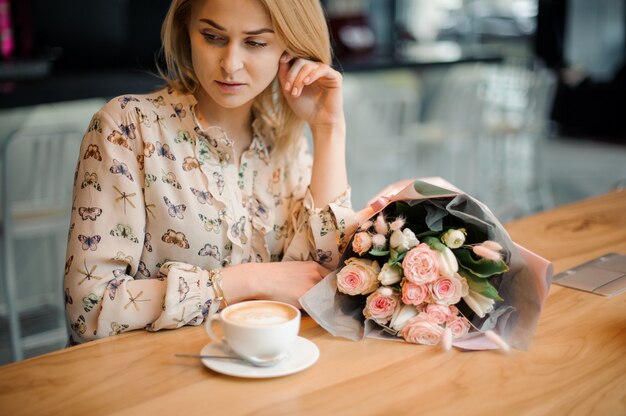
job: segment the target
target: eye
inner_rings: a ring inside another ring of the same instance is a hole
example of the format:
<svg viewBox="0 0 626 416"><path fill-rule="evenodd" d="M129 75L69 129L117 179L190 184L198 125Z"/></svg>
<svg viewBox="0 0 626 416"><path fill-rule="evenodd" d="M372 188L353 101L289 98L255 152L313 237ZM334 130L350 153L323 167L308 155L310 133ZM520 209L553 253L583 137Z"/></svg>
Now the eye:
<svg viewBox="0 0 626 416"><path fill-rule="evenodd" d="M268 44L264 42L260 42L252 40L247 40L246 43L249 46L253 48L259 48L266 47Z"/></svg>
<svg viewBox="0 0 626 416"><path fill-rule="evenodd" d="M201 32L202 36L208 41L214 43L221 43L225 42L225 38L216 34L208 32Z"/></svg>

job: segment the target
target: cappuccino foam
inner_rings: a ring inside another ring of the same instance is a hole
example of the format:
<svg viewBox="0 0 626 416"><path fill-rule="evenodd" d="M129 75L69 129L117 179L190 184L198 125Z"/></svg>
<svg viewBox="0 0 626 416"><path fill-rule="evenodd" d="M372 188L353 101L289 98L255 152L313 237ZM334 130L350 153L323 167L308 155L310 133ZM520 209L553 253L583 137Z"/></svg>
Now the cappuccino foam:
<svg viewBox="0 0 626 416"><path fill-rule="evenodd" d="M223 318L234 323L258 326L266 326L280 324L291 320L297 315L295 311L286 306L270 303L254 303L250 304L243 304L239 307L229 309Z"/></svg>

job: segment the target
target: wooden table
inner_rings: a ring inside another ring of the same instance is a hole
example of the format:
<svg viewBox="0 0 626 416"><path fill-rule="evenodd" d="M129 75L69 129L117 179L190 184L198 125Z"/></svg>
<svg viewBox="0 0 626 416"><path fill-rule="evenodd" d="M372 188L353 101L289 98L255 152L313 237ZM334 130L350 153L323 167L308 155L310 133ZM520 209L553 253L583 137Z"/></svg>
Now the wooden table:
<svg viewBox="0 0 626 416"><path fill-rule="evenodd" d="M240 379L213 373L196 360L175 358L174 353L197 353L208 341L201 326L156 333L137 331L48 354L0 368L0 415L78 414L93 416L103 414L149 415L166 414L270 415L285 414L530 414L534 415L575 414L626 415L626 294L608 298L554 285L529 351L514 350L509 354L493 351L465 353L457 351L446 353L439 348L375 340L356 342L332 337L308 318L304 318L301 334L319 345L321 356L316 365L300 373L280 378L260 380ZM556 273L608 252L626 253L626 191L618 191L512 222L507 227L514 240L553 262Z"/></svg>

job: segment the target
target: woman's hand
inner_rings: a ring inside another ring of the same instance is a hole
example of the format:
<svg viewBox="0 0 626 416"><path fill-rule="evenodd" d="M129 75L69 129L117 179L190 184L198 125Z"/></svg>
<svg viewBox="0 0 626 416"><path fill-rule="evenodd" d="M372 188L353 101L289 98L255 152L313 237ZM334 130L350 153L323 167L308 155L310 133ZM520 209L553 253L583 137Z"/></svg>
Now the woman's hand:
<svg viewBox="0 0 626 416"><path fill-rule="evenodd" d="M286 51L280 58L278 75L284 97L296 115L308 123L312 129L319 128L329 129L343 128L345 124L343 109L342 84L342 74L325 64L300 58L292 58Z"/></svg>
<svg viewBox="0 0 626 416"><path fill-rule="evenodd" d="M286 51L280 58L278 75L283 94L295 114L309 124L313 139L314 153L311 179L309 187L316 207L323 207L333 201L348 188L345 154L346 126L343 108L342 85L342 75L326 64L299 58L292 58Z"/></svg>
<svg viewBox="0 0 626 416"><path fill-rule="evenodd" d="M289 262L254 263L247 263L223 269L223 287L226 299L231 303L252 299L263 299L280 301L291 304L299 308L301 307L298 300L302 295L320 281L330 271L313 261L291 261Z"/></svg>

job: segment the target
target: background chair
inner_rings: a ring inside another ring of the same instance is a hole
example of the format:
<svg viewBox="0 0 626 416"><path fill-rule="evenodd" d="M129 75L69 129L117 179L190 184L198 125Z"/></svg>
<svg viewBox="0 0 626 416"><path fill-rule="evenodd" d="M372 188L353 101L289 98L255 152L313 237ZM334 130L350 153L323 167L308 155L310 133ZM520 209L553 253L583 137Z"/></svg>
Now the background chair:
<svg viewBox="0 0 626 416"><path fill-rule="evenodd" d="M418 155L419 158L427 157L437 161L431 174L443 177L488 205L501 220L505 221L551 207L553 203L548 174L543 157L542 149L549 135L549 124L548 117L554 95L555 78L551 71L543 69L533 69L516 64L485 64L460 65L452 67L443 78L437 92L426 110L424 120L415 131L415 139L420 143L438 143L436 155Z"/></svg>
<svg viewBox="0 0 626 416"><path fill-rule="evenodd" d="M2 217L0 240L2 251L2 281L4 296L4 310L8 323L12 354L15 361L23 359L26 352L47 345L61 347L67 342L67 335L62 286L63 278L67 235L72 202L71 198L73 177L83 131L73 126L54 125L19 129L10 134L2 143L0 158L2 169L1 207ZM19 323L28 315L39 321L29 327L27 334Z"/></svg>
<svg viewBox="0 0 626 416"><path fill-rule="evenodd" d="M378 72L345 74L343 87L347 134L346 155L349 180L353 191L353 206L360 208L379 191L392 182L416 176L414 161L406 161L406 154L415 155L415 142L410 135L409 127L419 121L421 84L415 72L410 70L395 70Z"/></svg>

